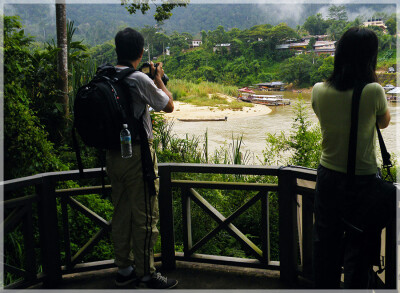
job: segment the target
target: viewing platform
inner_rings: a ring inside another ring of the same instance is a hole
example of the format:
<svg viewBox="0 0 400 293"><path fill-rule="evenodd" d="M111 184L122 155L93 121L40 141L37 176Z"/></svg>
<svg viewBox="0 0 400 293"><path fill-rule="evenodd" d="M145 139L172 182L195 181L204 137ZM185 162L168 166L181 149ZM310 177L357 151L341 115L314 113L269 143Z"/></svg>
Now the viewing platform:
<svg viewBox="0 0 400 293"><path fill-rule="evenodd" d="M161 252L155 256L156 265L167 277L176 278L179 282L177 289L311 289L313 284L311 266L313 211L313 204L316 170L293 166L279 167L265 166L164 163L159 165L160 189L159 197ZM17 229L21 231L21 240L15 247L23 252L23 265L19 267L4 263L5 276L9 273L20 278L7 283L5 288L100 289L116 289L114 282L116 267L111 259L84 262L83 260L110 231L112 224L73 198L79 195L99 194L104 190L102 186L90 185L103 175L101 168L85 170L85 188L56 189L65 181L81 181L79 171L51 172L3 182L4 196L3 206L5 218L2 225L5 237ZM382 288L397 288L396 265L396 224L392 223L382 234L382 248L385 270L380 276ZM203 196L203 191L212 190L222 190L243 191L248 193L248 200L229 215L224 215ZM99 228L76 253L72 253L70 236L71 211L82 213ZM246 253L246 258L202 254L201 249L221 231L227 232ZM235 223L236 219L251 208L257 208L260 216L260 242L256 245L246 230L241 231ZM196 180L198 174L229 174L237 176L253 176L275 178L269 183L204 181ZM194 207L203 212L215 224L207 235L195 241L193 236L197 227L192 224L192 215ZM271 258L271 208L270 193L277 195L278 215L278 256ZM176 251L176 236L179 231L183 238L183 246ZM186 180L174 179L178 173L187 174ZM179 217L179 226L174 219L174 215ZM126 289L132 289L134 285L127 285ZM110 185L105 189L110 192Z"/></svg>
<svg viewBox="0 0 400 293"><path fill-rule="evenodd" d="M280 280L278 271L271 271L262 269L246 268L232 266L185 262L177 261L176 268L170 271L163 271L160 262L156 262L156 266L166 277L177 279L179 283L175 289L201 289L205 290L214 289L308 289L312 288L311 282L301 278L294 284L289 284ZM112 268L100 270L64 275L62 281L58 284L58 289L133 289L138 288L132 283L122 287L117 287L114 282L117 268ZM29 288L32 289L44 289L43 283L39 283Z"/></svg>

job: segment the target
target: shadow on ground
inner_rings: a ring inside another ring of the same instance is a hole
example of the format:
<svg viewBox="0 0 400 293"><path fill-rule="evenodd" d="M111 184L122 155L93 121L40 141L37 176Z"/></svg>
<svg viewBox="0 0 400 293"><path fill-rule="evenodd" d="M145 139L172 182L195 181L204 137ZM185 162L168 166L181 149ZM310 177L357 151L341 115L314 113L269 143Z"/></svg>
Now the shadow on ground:
<svg viewBox="0 0 400 293"><path fill-rule="evenodd" d="M204 264L183 262L177 262L176 270L167 271L159 270L162 274L168 277L177 279L179 283L176 289L311 289L311 284L300 278L296 284L291 284L283 283L279 278L279 272L267 270L243 268L221 265ZM97 271L65 275L59 289L135 289L135 285L131 284L124 287L117 287L114 282L116 272L116 268L111 268ZM38 285L33 288L40 289L42 285ZM160 263L155 266L159 267Z"/></svg>

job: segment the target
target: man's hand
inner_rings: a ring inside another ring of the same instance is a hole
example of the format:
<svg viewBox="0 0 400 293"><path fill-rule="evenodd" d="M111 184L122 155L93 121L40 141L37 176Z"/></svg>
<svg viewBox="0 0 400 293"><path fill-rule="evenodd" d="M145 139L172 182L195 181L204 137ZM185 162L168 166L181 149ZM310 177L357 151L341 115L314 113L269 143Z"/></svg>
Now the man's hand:
<svg viewBox="0 0 400 293"><path fill-rule="evenodd" d="M156 69L157 76L155 77L159 77L161 80L164 75L164 71L162 67L162 66L163 65L161 61L159 64L158 62L158 65Z"/></svg>
<svg viewBox="0 0 400 293"><path fill-rule="evenodd" d="M173 112L174 108L173 99L172 95L165 86L162 80L162 76L164 75L164 71L162 67L162 63L159 63L157 67L157 72L153 62L150 62L151 70L153 77L156 71L155 79L154 77L154 82L159 89L160 89L166 93L169 98L169 102L163 110L163 111L168 113Z"/></svg>
<svg viewBox="0 0 400 293"><path fill-rule="evenodd" d="M151 60L150 64L151 70L151 75L155 77L155 79L157 78L161 79L164 74L164 71L162 67L162 62L158 63L157 68L155 65Z"/></svg>

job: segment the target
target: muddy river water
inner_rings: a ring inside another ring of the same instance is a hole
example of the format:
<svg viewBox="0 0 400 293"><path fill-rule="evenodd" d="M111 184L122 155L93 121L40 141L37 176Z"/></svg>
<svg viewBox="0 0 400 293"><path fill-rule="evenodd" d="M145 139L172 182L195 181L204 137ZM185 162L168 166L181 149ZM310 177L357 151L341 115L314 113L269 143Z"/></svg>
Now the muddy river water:
<svg viewBox="0 0 400 293"><path fill-rule="evenodd" d="M265 140L268 133L274 134L283 131L287 134L290 133L295 114L293 105L298 99L298 93L286 92L268 92L268 94L283 94L285 98L291 99L291 106L285 106L271 107L272 112L266 115L242 118L228 117L227 121L182 122L175 119L174 123L173 132L179 137L185 137L186 134L197 136L201 136L201 141L204 141L204 135L207 130L208 136L208 140L209 154L213 154L215 149L219 149L224 143L228 145L232 143L232 137L235 139L243 135L243 139L242 152L249 151L252 158L250 164L258 164L257 157L262 158L262 153L265 148ZM389 126L385 129L382 132L388 151L395 154L398 159L400 155L400 103L389 102L389 108L391 115L391 121ZM307 107L309 120L313 123L319 123L311 107L310 93L301 93Z"/></svg>

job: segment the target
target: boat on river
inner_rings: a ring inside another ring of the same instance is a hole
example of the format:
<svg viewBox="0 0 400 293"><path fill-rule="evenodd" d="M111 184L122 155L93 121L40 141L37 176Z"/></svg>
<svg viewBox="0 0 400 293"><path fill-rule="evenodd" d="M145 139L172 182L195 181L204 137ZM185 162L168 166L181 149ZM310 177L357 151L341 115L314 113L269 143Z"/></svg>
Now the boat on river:
<svg viewBox="0 0 400 293"><path fill-rule="evenodd" d="M250 94L246 95L243 95L239 98L241 101L248 102L270 106L290 105L290 99L285 99L284 100L283 95L263 95Z"/></svg>
<svg viewBox="0 0 400 293"><path fill-rule="evenodd" d="M391 90L387 92L387 94L391 94L391 96L387 96L387 100L390 102L400 102L400 95L399 97L400 91L400 87L396 87Z"/></svg>

